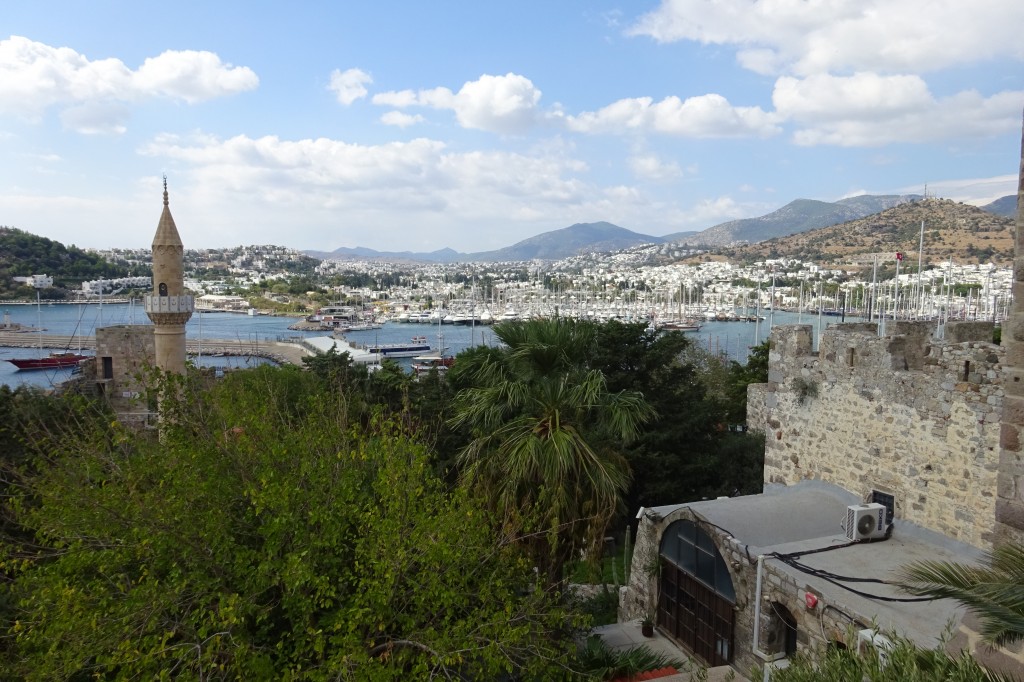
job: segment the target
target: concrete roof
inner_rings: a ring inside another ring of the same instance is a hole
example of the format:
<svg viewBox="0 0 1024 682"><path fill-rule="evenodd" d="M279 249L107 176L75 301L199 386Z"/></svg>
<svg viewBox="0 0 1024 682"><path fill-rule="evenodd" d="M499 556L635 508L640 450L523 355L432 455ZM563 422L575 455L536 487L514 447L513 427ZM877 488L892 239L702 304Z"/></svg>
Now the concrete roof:
<svg viewBox="0 0 1024 682"><path fill-rule="evenodd" d="M954 602L946 600L922 602L895 602L874 599L856 594L842 586L880 597L910 598L893 585L867 582L831 581L819 575L812 575L769 555L794 553L823 548L834 548L799 557L798 561L807 567L837 576L895 581L897 569L911 562L927 559L975 563L983 556L980 550L896 518L891 539L850 545L842 526L848 505L861 503L861 499L839 487L819 481L805 481L791 486L768 485L762 494L659 507L650 510L663 517L683 507L688 507L702 518L729 533L753 557L766 555L765 564L793 578L797 585L821 595L826 603L860 619L865 627L871 625L906 636L920 646L934 647L951 622L958 623L965 611Z"/></svg>
<svg viewBox="0 0 1024 682"><path fill-rule="evenodd" d="M345 340L341 340L328 336L312 337L304 339L305 343L313 347L320 353L327 353L331 348L335 348L337 353L348 352L354 364L373 364L379 362L380 358L378 354L368 352L353 345Z"/></svg>

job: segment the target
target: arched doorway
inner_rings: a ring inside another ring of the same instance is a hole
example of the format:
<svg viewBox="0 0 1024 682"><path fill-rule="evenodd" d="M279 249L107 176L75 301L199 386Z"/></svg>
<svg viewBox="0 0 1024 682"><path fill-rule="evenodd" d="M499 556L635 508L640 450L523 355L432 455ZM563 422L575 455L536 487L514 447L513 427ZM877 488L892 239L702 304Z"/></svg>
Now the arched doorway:
<svg viewBox="0 0 1024 682"><path fill-rule="evenodd" d="M714 666L727 664L732 660L735 617L735 593L728 569L712 538L693 522L685 519L672 523L663 534L659 553L661 573L657 621L660 628L710 665Z"/></svg>
<svg viewBox="0 0 1024 682"><path fill-rule="evenodd" d="M762 647L766 653L775 654L782 654L786 657L791 657L795 655L797 650L797 623L793 614L780 602L772 601L767 614L768 621L766 634L764 638Z"/></svg>

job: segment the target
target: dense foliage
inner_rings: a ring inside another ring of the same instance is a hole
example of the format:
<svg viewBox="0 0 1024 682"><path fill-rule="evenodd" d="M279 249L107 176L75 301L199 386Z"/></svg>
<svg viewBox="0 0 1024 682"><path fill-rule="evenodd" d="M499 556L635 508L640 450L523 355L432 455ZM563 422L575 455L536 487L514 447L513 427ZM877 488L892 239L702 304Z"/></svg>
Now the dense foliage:
<svg viewBox="0 0 1024 682"><path fill-rule="evenodd" d="M9 533L3 549L5 644L0 653L0 677L24 679L352 679L496 678L509 673L530 680L564 676L572 660L571 620L537 583L514 538L498 534L484 507L465 489L446 490L432 473L427 451L399 420L369 417L365 426L349 421L347 397L325 389L317 375L293 369L262 368L234 374L209 391L178 390L184 401L170 409L159 440L83 413L68 413L25 444L32 466L7 467L16 484L4 508L10 524L23 532Z"/></svg>
<svg viewBox="0 0 1024 682"><path fill-rule="evenodd" d="M504 323L494 326L494 334L505 344L502 349L459 358L459 373L471 384L457 394L452 426L469 428L472 437L458 457L463 479L493 500L496 512L513 527L530 529L537 535L530 554L550 583L560 581L565 563L580 550L591 550L603 535L630 481L629 466L620 453L620 444L631 440L654 413L638 391L610 391L604 375L586 362L595 345L596 326L562 319ZM538 526L530 528L523 512L536 516Z"/></svg>
<svg viewBox="0 0 1024 682"><path fill-rule="evenodd" d="M54 288L40 292L43 298L57 299L65 297L64 288L79 288L82 281L103 278L128 276L127 268L111 263L100 256L84 252L74 246L66 247L58 242L13 228L0 227L0 299L25 298L35 298L34 290L29 286L13 281L12 277L45 274L54 278Z"/></svg>
<svg viewBox="0 0 1024 682"><path fill-rule="evenodd" d="M830 649L822 660L816 662L799 655L788 668L778 670L772 674L772 682L1006 682L1016 679L986 670L975 659L968 655L951 656L941 649L919 649L906 639L896 638L891 647L880 652L872 648L861 654L853 651L841 649Z"/></svg>
<svg viewBox="0 0 1024 682"><path fill-rule="evenodd" d="M0 448L3 500L0 605L0 678L33 679L223 678L244 679L566 679L582 669L572 639L582 618L556 594L566 561L601 538L615 513L647 505L760 489L760 440L729 428L742 412L746 383L761 380L768 347L755 349L748 365L730 365L693 347L682 334L656 335L637 325L550 320L496 326L503 347L478 347L462 353L447 377L435 373L415 379L392 362L372 372L333 352L308 359L306 369L265 367L233 373L203 388L199 374L164 394L167 418L158 433L134 433L85 398L49 396L30 390L0 390Z"/></svg>
<svg viewBox="0 0 1024 682"><path fill-rule="evenodd" d="M624 445L623 452L632 470L633 482L625 499L627 510L633 512L640 507L692 501L724 495L749 494L761 491L764 443L759 435L748 435L739 426L745 423L746 385L767 379L757 368L762 359L756 348L748 365L730 364L698 348L682 333L657 334L641 324L626 324L613 321L596 327L595 345L588 355L588 364L604 374L610 391L640 391L656 415L633 441Z"/></svg>

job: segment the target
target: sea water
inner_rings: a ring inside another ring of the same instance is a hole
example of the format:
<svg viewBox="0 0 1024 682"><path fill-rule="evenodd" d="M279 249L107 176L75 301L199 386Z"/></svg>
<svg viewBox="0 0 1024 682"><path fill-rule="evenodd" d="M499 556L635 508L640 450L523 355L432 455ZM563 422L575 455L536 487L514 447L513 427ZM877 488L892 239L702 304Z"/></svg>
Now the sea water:
<svg viewBox="0 0 1024 682"><path fill-rule="evenodd" d="M9 314L11 322L34 328L41 324L45 334L72 336L93 336L97 327L127 324L152 324L138 304L44 304L39 309L34 305L0 305L0 309ZM297 338L327 335L325 331L306 332L289 330L289 326L302 318L296 317L226 313L196 312L185 326L188 339L229 339L253 343L292 340ZM380 329L347 333L345 337L358 344L409 342L412 337L423 336L435 350L441 345L453 356L475 345L494 345L498 343L491 327L481 326L405 324L389 322ZM696 344L712 353L745 363L750 347L767 338L769 326L767 319L757 324L750 322L706 322L698 332L687 332L686 336ZM48 388L73 376L71 368L47 370L20 371L3 359L21 357L39 357L39 348L18 348L0 347L0 383L14 386L26 383ZM204 354L200 362L203 366L235 367L251 365L266 361L244 357L214 357ZM812 324L817 332L819 319L816 315L780 312L774 314L774 324ZM820 319L821 329L839 322L840 318L827 316ZM26 344L33 344L34 333L24 333ZM73 340L68 350L78 351ZM43 349L41 354L45 355L55 349Z"/></svg>

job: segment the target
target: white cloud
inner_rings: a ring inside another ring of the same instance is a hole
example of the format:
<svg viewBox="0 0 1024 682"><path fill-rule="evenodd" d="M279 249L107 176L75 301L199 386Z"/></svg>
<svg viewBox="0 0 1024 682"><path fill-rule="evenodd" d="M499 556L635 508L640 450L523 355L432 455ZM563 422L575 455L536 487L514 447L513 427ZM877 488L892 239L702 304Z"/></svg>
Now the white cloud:
<svg viewBox="0 0 1024 682"><path fill-rule="evenodd" d="M683 173L678 163L674 162L665 162L652 153L632 156L629 160L629 164L632 171L638 178L659 182L669 181L681 177Z"/></svg>
<svg viewBox="0 0 1024 682"><path fill-rule="evenodd" d="M424 121L424 117L420 115L412 115L397 111L391 111L384 114L380 117L381 122L387 125L395 126L401 128L405 128L420 123Z"/></svg>
<svg viewBox="0 0 1024 682"><path fill-rule="evenodd" d="M366 96L368 92L365 86L373 82L372 76L358 68L351 68L343 72L337 69L332 72L328 89L334 92L339 103L346 106L350 105L357 100Z"/></svg>
<svg viewBox="0 0 1024 682"><path fill-rule="evenodd" d="M96 102L70 107L61 112L60 118L64 128L83 134L123 134L127 129L125 123L129 117L129 113L126 107L118 103Z"/></svg>
<svg viewBox="0 0 1024 682"><path fill-rule="evenodd" d="M378 93L372 96L372 104L383 106L390 106L398 108L405 108L420 105L420 102L416 92L408 90Z"/></svg>
<svg viewBox="0 0 1024 682"><path fill-rule="evenodd" d="M457 93L442 87L426 90L414 91L408 90L377 93L372 100L374 104L402 108L418 106L452 110L462 127L504 134L518 134L526 132L538 120L541 93L530 80L518 74L509 73L503 76L483 75L475 81L466 82Z"/></svg>
<svg viewBox="0 0 1024 682"><path fill-rule="evenodd" d="M534 123L541 94L530 80L520 75L510 73L503 76L481 76L478 80L465 83L455 98L455 111L458 119L464 127L504 133L523 133Z"/></svg>
<svg viewBox="0 0 1024 682"><path fill-rule="evenodd" d="M1020 105L1024 98L1024 92L1003 92L986 98L974 91L965 91L946 98L934 98L925 82L917 76L881 76L869 73L859 73L847 78L821 74L802 79L783 77L777 80L772 99L779 117L802 125L794 134L794 140L801 145L877 146L897 142L919 143L952 138L972 138L1002 134L1019 128Z"/></svg>
<svg viewBox="0 0 1024 682"><path fill-rule="evenodd" d="M759 73L781 73L787 70L803 75L826 72L876 71L894 73L935 70L999 58L1024 59L1024 43L1019 38L1019 27L1024 24L1024 4L1014 0L987 0L973 3L954 0L861 0L852 3L845 0L663 0L658 8L643 16L627 31L631 35L646 35L660 42L687 40L707 44L736 46L740 64Z"/></svg>
<svg viewBox="0 0 1024 682"><path fill-rule="evenodd" d="M252 69L224 64L216 54L206 51L175 51L169 50L154 58L147 58L139 69L132 74L132 84L140 95L150 94L183 100L191 104L255 89L260 81Z"/></svg>
<svg viewBox="0 0 1024 682"><path fill-rule="evenodd" d="M341 245L395 248L386 235L403 234L402 248L431 250L443 244L464 251L498 248L542 231L603 218L627 227L669 231L690 218L676 204L657 201L642 188L618 184L603 187L588 178L588 166L573 156L569 145L539 145L529 153L486 150L457 153L438 141L423 138L380 145L353 144L327 138L292 140L238 136L227 139L199 135L187 138L164 135L143 146L140 153L159 159L161 166L175 169L176 183L201 227L194 238L208 245L212 235L223 244L247 243L287 233L287 244L300 248L334 248ZM179 230L190 229L186 221L175 208Z"/></svg>
<svg viewBox="0 0 1024 682"><path fill-rule="evenodd" d="M55 48L17 35L0 42L0 113L10 113L35 120L51 107L70 108L62 118L67 127L88 132L118 132L124 129L124 114L109 115L123 105L148 97L165 97L182 100L190 104L255 88L259 80L251 69L224 64L215 53L192 51L166 51L157 57L148 59L134 72L118 59L91 60L69 48ZM106 117L100 113L104 107L108 108Z"/></svg>
<svg viewBox="0 0 1024 682"><path fill-rule="evenodd" d="M927 184L929 196L937 196L974 205L985 205L1004 196L1016 194L1019 179L1017 175L1006 175L983 178L975 178L952 180L929 180ZM922 186L899 188L886 193L920 193L924 190Z"/></svg>
<svg viewBox="0 0 1024 682"><path fill-rule="evenodd" d="M767 137L781 132L772 115L757 107L734 107L720 94L708 94L681 100L673 95L656 103L649 97L622 99L599 110L566 117L566 124L571 130L588 133L656 132L683 137L703 138L752 136Z"/></svg>
<svg viewBox="0 0 1024 682"><path fill-rule="evenodd" d="M777 112L785 118L816 121L841 120L852 118L885 120L930 106L934 101L926 83L917 75L893 76L881 76L871 73L859 73L849 77L840 77L822 74L802 79L783 77L776 81L772 98Z"/></svg>

